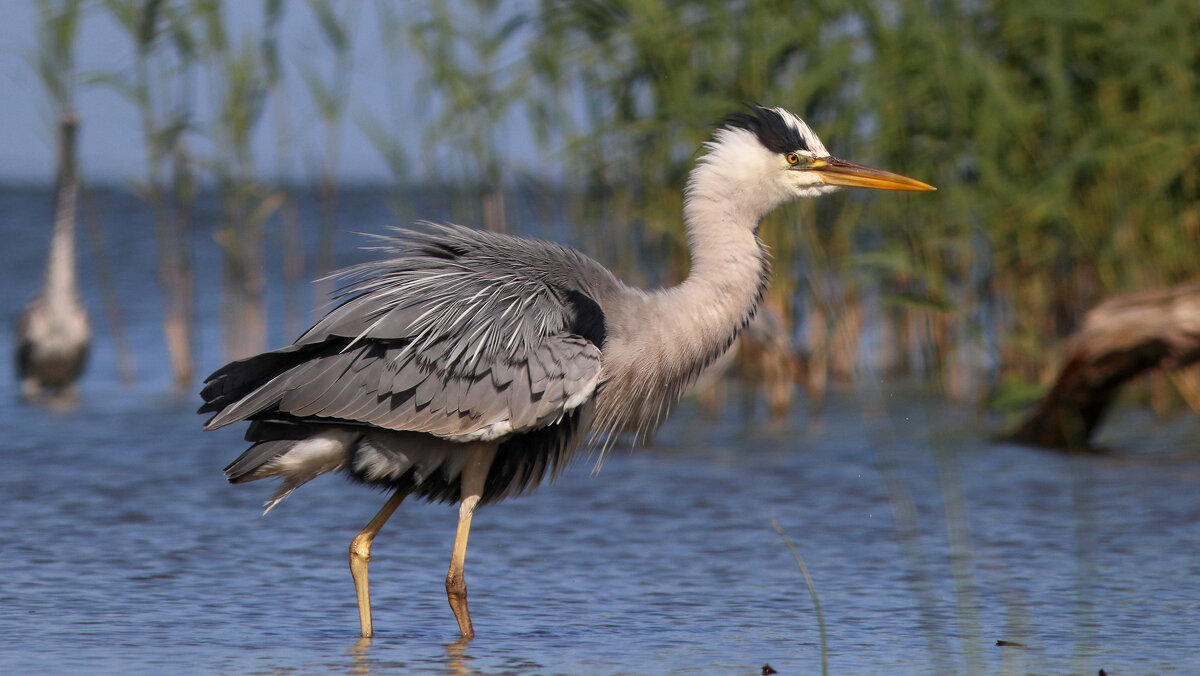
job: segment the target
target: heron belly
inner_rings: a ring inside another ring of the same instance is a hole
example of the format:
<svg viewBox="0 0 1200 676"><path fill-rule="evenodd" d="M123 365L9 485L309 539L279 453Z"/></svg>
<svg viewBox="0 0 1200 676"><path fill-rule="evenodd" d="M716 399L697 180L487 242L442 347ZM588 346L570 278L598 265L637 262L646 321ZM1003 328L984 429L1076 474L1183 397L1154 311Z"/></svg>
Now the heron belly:
<svg viewBox="0 0 1200 676"><path fill-rule="evenodd" d="M335 428L322 431L306 439L297 441L286 451L270 459L251 475L251 479L280 475L282 482L266 504L266 511L270 510L299 486L322 474L340 469L345 463L360 433L350 430Z"/></svg>

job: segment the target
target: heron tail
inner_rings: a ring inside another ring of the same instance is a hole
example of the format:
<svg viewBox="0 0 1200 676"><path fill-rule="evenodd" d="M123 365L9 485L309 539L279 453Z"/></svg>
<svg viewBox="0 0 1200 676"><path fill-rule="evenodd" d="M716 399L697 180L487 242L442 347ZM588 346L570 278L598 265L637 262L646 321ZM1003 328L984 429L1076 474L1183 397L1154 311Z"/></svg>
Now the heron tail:
<svg viewBox="0 0 1200 676"><path fill-rule="evenodd" d="M313 425L282 422L255 421L247 431L246 440L256 442L224 469L230 483L242 483L278 475L282 481L265 505L265 514L298 487L322 474L340 469L345 465L361 435L359 431L342 427Z"/></svg>

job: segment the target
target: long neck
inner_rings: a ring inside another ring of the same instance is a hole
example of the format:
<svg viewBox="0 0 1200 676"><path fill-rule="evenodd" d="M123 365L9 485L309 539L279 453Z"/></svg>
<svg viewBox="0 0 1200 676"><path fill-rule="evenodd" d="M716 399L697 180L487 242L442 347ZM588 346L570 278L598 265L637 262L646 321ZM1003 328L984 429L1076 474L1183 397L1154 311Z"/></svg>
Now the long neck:
<svg viewBox="0 0 1200 676"><path fill-rule="evenodd" d="M58 169L54 226L48 258L45 285L43 294L48 303L57 304L73 301L77 297L75 262L75 230L77 187L75 164L75 147L77 124L75 116L67 115L61 121L58 145Z"/></svg>
<svg viewBox="0 0 1200 676"><path fill-rule="evenodd" d="M595 423L599 436L611 440L613 433L630 432L641 437L659 424L671 406L706 366L723 353L752 316L767 279L768 266L765 252L754 231L759 214L739 211L729 199L699 199L693 196L688 199L685 215L693 264L687 279L673 287L651 292L630 291L621 302L608 308L609 338L604 347L606 382L599 395Z"/></svg>
<svg viewBox="0 0 1200 676"><path fill-rule="evenodd" d="M737 203L725 198L699 198L692 196L686 204L684 214L691 256L691 268L688 278L678 285L653 294L655 308L662 326L673 327L693 368L697 362L702 367L720 355L753 315L767 281L769 270L766 252L756 234L758 214L739 209Z"/></svg>
<svg viewBox="0 0 1200 676"><path fill-rule="evenodd" d="M767 283L769 268L766 252L756 233L761 218L785 199L773 182L753 179L760 171L740 158L754 155L745 151L745 144L757 149L757 140L737 135L726 135L697 165L690 174L686 192L684 215L689 240L692 266L689 276L678 286L655 294L661 320L682 329L678 334L689 351L676 357L692 366L698 361L700 369L724 351L752 316Z"/></svg>
<svg viewBox="0 0 1200 676"><path fill-rule="evenodd" d="M594 437L611 441L621 432L630 432L640 438L656 427L682 393L708 364L725 352L753 314L768 277L767 255L754 231L763 214L761 207L743 208L763 202L758 197L736 189L737 184L701 165L692 175L685 204L685 221L688 233L692 267L686 280L673 287L650 292L632 290L607 296L606 321L608 336L603 348L604 382L598 393L593 428Z"/></svg>
<svg viewBox="0 0 1200 676"><path fill-rule="evenodd" d="M691 269L687 278L677 286L653 293L651 297L655 323L667 334L671 335L679 349L669 360L688 373L696 372L724 352L752 316L768 280L769 266L765 250L755 231L761 214L743 209L732 196L702 196L693 190L684 208L691 258Z"/></svg>

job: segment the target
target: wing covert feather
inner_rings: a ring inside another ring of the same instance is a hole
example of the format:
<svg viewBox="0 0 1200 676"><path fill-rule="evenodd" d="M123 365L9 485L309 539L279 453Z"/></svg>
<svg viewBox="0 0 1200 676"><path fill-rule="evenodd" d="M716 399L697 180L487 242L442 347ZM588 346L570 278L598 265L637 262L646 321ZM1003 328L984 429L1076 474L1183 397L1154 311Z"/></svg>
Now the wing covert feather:
<svg viewBox="0 0 1200 676"><path fill-rule="evenodd" d="M208 422L210 429L245 419L298 418L313 417L359 422L393 430L423 432L458 441L495 439L554 423L592 397L600 376L602 335L584 337L574 332L578 326L603 326L603 317L579 317L579 312L599 313L599 305L572 302L583 293L563 275L581 266L596 265L573 251L552 244L453 227L430 227L429 233L407 232L388 242L395 258L350 269L345 275L356 280L342 289L343 301L285 351L303 349L308 357L295 363L280 359L281 368Z"/></svg>

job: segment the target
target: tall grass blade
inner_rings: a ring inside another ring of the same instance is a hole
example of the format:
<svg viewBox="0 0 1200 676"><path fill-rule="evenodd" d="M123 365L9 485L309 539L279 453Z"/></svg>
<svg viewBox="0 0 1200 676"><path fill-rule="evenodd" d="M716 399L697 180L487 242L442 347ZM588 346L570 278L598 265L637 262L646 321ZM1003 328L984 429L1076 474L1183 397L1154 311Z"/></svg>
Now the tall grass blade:
<svg viewBox="0 0 1200 676"><path fill-rule="evenodd" d="M819 630L821 658L821 670L822 676L828 676L828 648L825 624L821 607L815 584L801 555L791 539L787 536L777 519L773 515L770 520L774 528L798 565L811 597L816 615Z"/></svg>

